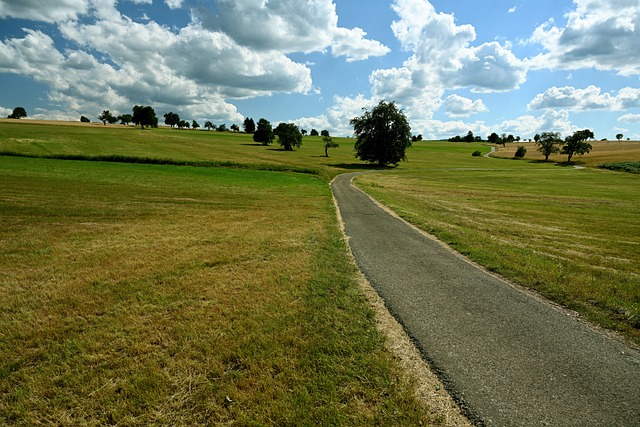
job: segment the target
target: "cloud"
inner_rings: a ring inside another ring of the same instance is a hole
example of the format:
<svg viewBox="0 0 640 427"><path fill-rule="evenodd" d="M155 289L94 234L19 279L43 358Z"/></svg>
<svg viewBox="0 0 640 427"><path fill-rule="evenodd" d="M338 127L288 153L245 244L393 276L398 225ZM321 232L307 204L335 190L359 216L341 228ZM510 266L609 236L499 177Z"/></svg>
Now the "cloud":
<svg viewBox="0 0 640 427"><path fill-rule="evenodd" d="M473 25L456 25L453 15L437 12L431 3L425 0L396 0L391 6L400 18L392 23L392 31L403 47L411 54L401 67L374 71L370 77L373 97L394 100L405 106L409 115L429 120L442 104L442 97L447 90L469 87L474 92L490 92L509 91L517 88L526 80L526 69L510 50L496 42L484 43L474 47L471 43L477 38Z"/></svg>
<svg viewBox="0 0 640 427"><path fill-rule="evenodd" d="M515 13L517 11L517 7L515 6L510 8L509 7L508 12L510 14Z"/></svg>
<svg viewBox="0 0 640 427"><path fill-rule="evenodd" d="M71 19L78 19L79 16L88 13L90 0L48 0L44 2L40 0L0 0L0 19L9 17L14 18L46 22L50 23L59 22Z"/></svg>
<svg viewBox="0 0 640 427"><path fill-rule="evenodd" d="M568 110L547 110L539 117L528 115L520 116L514 119L504 121L496 126L493 132L500 133L504 133L518 135L525 139L532 138L536 134L542 132L559 132L564 135L569 135L579 128L571 124Z"/></svg>
<svg viewBox="0 0 640 427"><path fill-rule="evenodd" d="M473 101L470 99L453 94L445 99L444 103L446 114L450 117L467 117L479 113L489 111L482 100Z"/></svg>
<svg viewBox="0 0 640 427"><path fill-rule="evenodd" d="M572 70L584 68L592 68L600 70L612 70L626 76L640 74L640 49L638 49L638 29L640 29L640 2L636 0L574 0L574 9L566 14L567 22L564 27L557 27L552 19L537 28L529 40L530 43L542 45L545 52L527 61L531 68L561 69Z"/></svg>
<svg viewBox="0 0 640 427"><path fill-rule="evenodd" d="M628 123L640 123L640 114L626 114L618 118L618 121Z"/></svg>
<svg viewBox="0 0 640 427"><path fill-rule="evenodd" d="M338 18L335 5L332 0L284 0L268 2L263 0L218 0L213 10L199 6L194 7L194 15L201 23L203 27L214 32L222 32L228 35L239 45L258 51L276 51L284 53L302 52L306 53L323 51L329 47L335 56L344 56L350 61L366 59L372 56L383 56L390 50L379 42L364 38L367 34L360 28L349 29L338 27Z"/></svg>
<svg viewBox="0 0 640 427"><path fill-rule="evenodd" d="M603 110L613 110L618 111L636 107L640 107L640 89L632 88L622 88L616 96L610 93L602 93L601 89L593 85L591 85L584 89L577 89L571 86L559 87L552 87L548 89L542 94L538 94L528 105L529 110L539 110L553 108L563 108L578 111Z"/></svg>

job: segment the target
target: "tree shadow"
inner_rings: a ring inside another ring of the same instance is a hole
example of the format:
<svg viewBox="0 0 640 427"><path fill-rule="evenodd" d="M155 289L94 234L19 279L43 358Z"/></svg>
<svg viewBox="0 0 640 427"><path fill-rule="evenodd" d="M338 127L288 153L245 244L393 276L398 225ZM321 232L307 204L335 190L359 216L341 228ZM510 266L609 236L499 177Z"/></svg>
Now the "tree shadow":
<svg viewBox="0 0 640 427"><path fill-rule="evenodd" d="M337 163L335 164L327 164L327 166L347 170L377 170L381 171L392 170L396 168L392 166L381 166L376 164L356 163Z"/></svg>
<svg viewBox="0 0 640 427"><path fill-rule="evenodd" d="M258 143L243 143L239 145L246 146L263 146L262 144Z"/></svg>

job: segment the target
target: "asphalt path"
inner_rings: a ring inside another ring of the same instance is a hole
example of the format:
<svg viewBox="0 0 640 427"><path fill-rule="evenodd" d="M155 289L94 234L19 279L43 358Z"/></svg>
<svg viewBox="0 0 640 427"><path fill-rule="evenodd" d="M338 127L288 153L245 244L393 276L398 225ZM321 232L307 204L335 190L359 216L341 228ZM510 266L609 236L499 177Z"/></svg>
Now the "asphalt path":
<svg viewBox="0 0 640 427"><path fill-rule="evenodd" d="M640 353L577 319L575 315L509 283L477 267L443 245L383 209L365 194L350 184L355 174L344 174L332 181L332 191L337 202L351 250L360 269L385 302L386 306L402 325L468 417L477 425L501 426L640 426Z"/></svg>

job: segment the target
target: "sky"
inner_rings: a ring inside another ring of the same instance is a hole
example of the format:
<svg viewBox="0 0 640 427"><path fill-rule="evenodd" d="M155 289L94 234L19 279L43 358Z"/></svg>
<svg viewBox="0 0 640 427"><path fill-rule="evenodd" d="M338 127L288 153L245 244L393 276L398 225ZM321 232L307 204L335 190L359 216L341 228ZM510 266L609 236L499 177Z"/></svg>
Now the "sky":
<svg viewBox="0 0 640 427"><path fill-rule="evenodd" d="M395 102L409 120L413 134L432 140L472 133L485 137L494 132L529 138L540 132L560 132L564 137L580 129L592 129L596 138L613 140L620 132L625 138L640 139L640 0L113 0L0 0L0 117L7 117L17 105L26 109L30 119L78 120L82 114L95 121L104 109L115 115L131 112L133 105L151 105L160 119L170 110L186 120L241 125L245 117L268 119L273 125L290 121L307 130L329 130L333 136L352 136L350 121L383 100Z"/></svg>

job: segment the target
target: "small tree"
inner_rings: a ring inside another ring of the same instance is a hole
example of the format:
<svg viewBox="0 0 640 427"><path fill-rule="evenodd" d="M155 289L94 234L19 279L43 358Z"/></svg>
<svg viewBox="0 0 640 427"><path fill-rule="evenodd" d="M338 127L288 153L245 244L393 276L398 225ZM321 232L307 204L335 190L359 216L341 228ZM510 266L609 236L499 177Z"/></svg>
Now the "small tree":
<svg viewBox="0 0 640 427"><path fill-rule="evenodd" d="M201 127L200 126L199 124L196 120L192 120L192 127L193 129L197 129Z"/></svg>
<svg viewBox="0 0 640 427"><path fill-rule="evenodd" d="M618 133L616 136L616 138L618 141L619 142L623 139L624 135L622 133Z"/></svg>
<svg viewBox="0 0 640 427"><path fill-rule="evenodd" d="M463 140L468 143L474 142L475 140L475 139L474 135L472 131L468 131L468 133L464 138Z"/></svg>
<svg viewBox="0 0 640 427"><path fill-rule="evenodd" d="M526 147L522 146L519 146L514 156L516 157L514 158L523 158L526 154L527 150Z"/></svg>
<svg viewBox="0 0 640 427"><path fill-rule="evenodd" d="M576 154L582 155L586 153L589 153L592 148L591 144L586 141L589 139L595 138L593 132L587 129L586 130L576 131L573 135L569 136L565 139L565 144L562 149L562 154L567 154L568 158L568 163L572 163L571 162L572 157Z"/></svg>
<svg viewBox="0 0 640 427"><path fill-rule="evenodd" d="M322 137L329 136L330 136L330 134L328 130L322 130L320 134Z"/></svg>
<svg viewBox="0 0 640 427"><path fill-rule="evenodd" d="M554 153L559 153L559 147L563 142L561 138L559 132L543 132L539 135L536 135L535 141L536 139L537 151L545 156L545 161L548 161L549 156Z"/></svg>
<svg viewBox="0 0 640 427"><path fill-rule="evenodd" d="M245 133L251 134L255 133L256 129L256 125L253 119L248 117L244 120L243 126Z"/></svg>
<svg viewBox="0 0 640 427"><path fill-rule="evenodd" d="M310 136L319 136L319 134L317 130L316 129L312 129L310 133Z"/></svg>
<svg viewBox="0 0 640 427"><path fill-rule="evenodd" d="M337 148L340 146L329 136L324 136L323 138L325 154L325 157L329 157L328 154L328 149L333 148Z"/></svg>
<svg viewBox="0 0 640 427"><path fill-rule="evenodd" d="M497 133L493 132L487 138L488 142L493 144L497 144L500 143L500 137Z"/></svg>
<svg viewBox="0 0 640 427"><path fill-rule="evenodd" d="M239 132L240 130L239 126L236 124L232 124L230 127L231 131L235 132Z"/></svg>
<svg viewBox="0 0 640 427"><path fill-rule="evenodd" d="M171 112L164 114L164 119L165 117L164 123L172 128L175 126L179 127L179 123L181 122L180 116L176 113Z"/></svg>
<svg viewBox="0 0 640 427"><path fill-rule="evenodd" d="M137 125L140 125L143 130L145 126L152 127L157 127L158 121L157 117L154 110L151 106L141 106L135 105L133 108L132 122Z"/></svg>
<svg viewBox="0 0 640 427"><path fill-rule="evenodd" d="M293 151L293 147L299 148L302 143L302 135L298 128L299 127L292 123L280 123L277 128L277 134L280 145L287 151Z"/></svg>
<svg viewBox="0 0 640 427"><path fill-rule="evenodd" d="M118 118L117 118L123 125L127 125L132 122L132 115L130 114L125 114L118 116Z"/></svg>
<svg viewBox="0 0 640 427"><path fill-rule="evenodd" d="M205 128L209 131L213 128L215 128L215 126L212 122L207 120L204 125L204 129Z"/></svg>
<svg viewBox="0 0 640 427"><path fill-rule="evenodd" d="M354 133L357 139L354 145L355 157L368 162L377 163L381 166L391 164L396 165L401 161L406 159L406 149L412 146L411 137L411 129L407 119L403 112L397 109L394 102L387 103L383 100L370 111L365 110L364 116L353 118L350 122L354 127Z"/></svg>
<svg viewBox="0 0 640 427"><path fill-rule="evenodd" d="M261 118L258 122L252 139L256 142L260 142L261 144L266 146L271 144L275 137L272 126L268 120Z"/></svg>
<svg viewBox="0 0 640 427"><path fill-rule="evenodd" d="M106 125L107 122L111 124L112 124L116 123L118 119L111 114L109 110L104 110L100 116L97 118L103 122L103 125Z"/></svg>
<svg viewBox="0 0 640 427"><path fill-rule="evenodd" d="M220 124L222 125L218 126L217 131L220 132L226 132L227 130L226 124Z"/></svg>
<svg viewBox="0 0 640 427"><path fill-rule="evenodd" d="M7 117L7 118L12 119L20 119L26 117L27 117L27 113L25 109L22 107L17 107L13 110L12 114Z"/></svg>
<svg viewBox="0 0 640 427"><path fill-rule="evenodd" d="M81 115L80 121L83 123L90 123L90 119L86 118L88 117L82 116Z"/></svg>

